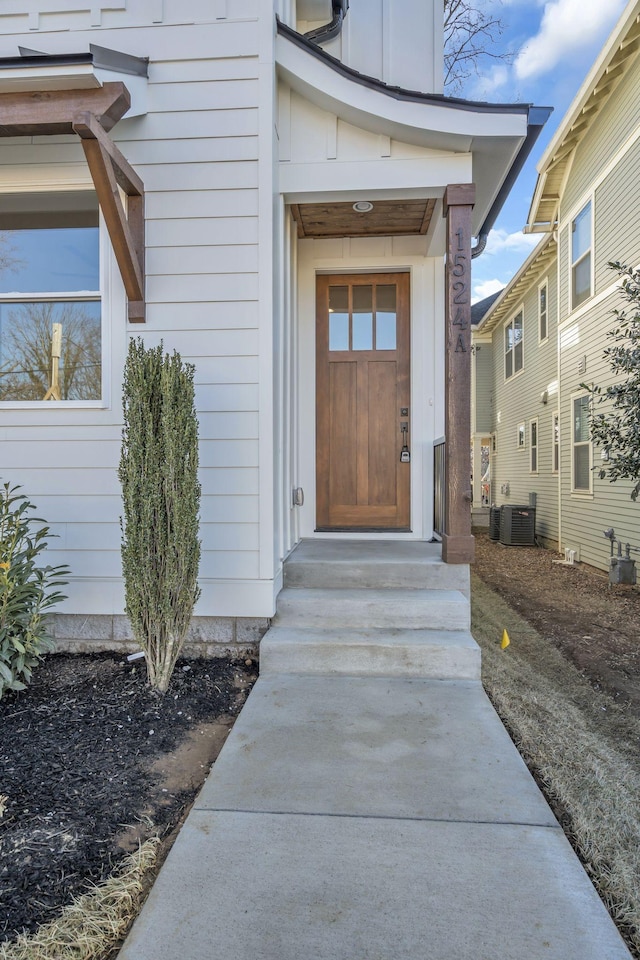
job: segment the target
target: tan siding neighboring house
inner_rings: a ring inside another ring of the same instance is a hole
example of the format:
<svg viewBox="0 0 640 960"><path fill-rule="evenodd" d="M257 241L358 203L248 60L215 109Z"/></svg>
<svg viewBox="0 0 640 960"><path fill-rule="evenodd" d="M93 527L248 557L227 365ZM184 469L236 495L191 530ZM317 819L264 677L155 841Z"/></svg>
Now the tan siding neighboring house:
<svg viewBox="0 0 640 960"><path fill-rule="evenodd" d="M579 560L606 570L609 566L609 545L602 532L612 526L621 540L640 547L640 512L630 498L632 483L614 483L600 476L603 452L589 441L589 419L592 409L587 387L613 383L604 352L615 321L612 311L621 305L617 278L607 264L615 259L634 266L640 265L640 63L637 42L640 37L640 3L631 1L538 165L539 175L526 230L548 234L478 325L477 336L484 338L492 331L494 350L492 381L495 394L493 430L497 441L492 461L494 499L498 504L526 502L529 491L537 494L537 535L557 542L561 550L575 550ZM505 381L504 370L504 329L515 312L523 309L523 370ZM548 284L549 337L541 342L535 338L535 301L544 278ZM531 471L531 422L536 422L538 474ZM524 425L524 447L518 431Z"/></svg>
<svg viewBox="0 0 640 960"><path fill-rule="evenodd" d="M489 375L494 399L493 405L491 474L492 480L492 503L498 506L505 504L529 505L531 494L535 495L537 534L549 542L558 539L557 476L553 469L553 436L557 394L557 361L555 347L557 336L557 309L555 243L547 239L540 258L535 251L513 285L506 290L482 321L476 337L492 335L492 363ZM508 358L510 338L517 334L522 316L522 367L519 357L511 364ZM541 297L546 307L544 321L546 337L540 338ZM478 378L478 391L486 391L486 385Z"/></svg>

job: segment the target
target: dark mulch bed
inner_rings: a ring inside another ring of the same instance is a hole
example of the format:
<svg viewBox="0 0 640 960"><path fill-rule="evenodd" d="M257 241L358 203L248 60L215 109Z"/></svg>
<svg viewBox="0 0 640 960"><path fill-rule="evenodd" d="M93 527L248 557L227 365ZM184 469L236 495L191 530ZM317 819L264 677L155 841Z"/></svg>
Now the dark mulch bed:
<svg viewBox="0 0 640 960"><path fill-rule="evenodd" d="M0 941L13 939L20 930L33 931L38 925L51 919L75 896L85 892L89 881L97 882L109 875L115 864L153 832L167 837L182 820L257 675L254 661L205 660L179 661L168 693L160 697L147 687L144 661L129 662L112 655L73 656L57 655L49 657L34 675L32 686L20 694L6 694L0 702L0 795L7 795L6 812L0 822Z"/></svg>

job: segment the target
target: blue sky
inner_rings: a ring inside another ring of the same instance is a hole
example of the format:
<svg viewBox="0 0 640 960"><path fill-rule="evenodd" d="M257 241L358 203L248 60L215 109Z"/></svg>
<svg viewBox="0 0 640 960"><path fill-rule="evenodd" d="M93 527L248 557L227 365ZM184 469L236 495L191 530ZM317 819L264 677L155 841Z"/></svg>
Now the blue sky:
<svg viewBox="0 0 640 960"><path fill-rule="evenodd" d="M494 292L507 283L530 253L538 238L522 234L536 180L536 165L595 60L626 6L626 0L476 0L477 4L502 20L504 31L494 48L510 52L514 56L511 64L488 60L479 65L480 75L466 82L462 95L469 98L499 102L522 102L554 107L553 112L490 235L485 253L474 261L472 298L474 302Z"/></svg>

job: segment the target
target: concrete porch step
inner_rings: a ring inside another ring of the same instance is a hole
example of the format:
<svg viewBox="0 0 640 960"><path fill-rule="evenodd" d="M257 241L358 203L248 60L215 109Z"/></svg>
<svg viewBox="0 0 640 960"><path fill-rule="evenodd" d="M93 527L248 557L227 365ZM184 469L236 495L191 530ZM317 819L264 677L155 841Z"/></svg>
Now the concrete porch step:
<svg viewBox="0 0 640 960"><path fill-rule="evenodd" d="M480 649L468 631L417 629L307 629L300 627L273 626L261 641L260 675L292 674L474 680L480 680Z"/></svg>
<svg viewBox="0 0 640 960"><path fill-rule="evenodd" d="M278 596L277 611L272 625L312 628L341 628L350 629L393 628L413 630L429 629L434 630L468 631L470 626L470 608L468 598L458 590L436 589L432 590L402 589L389 590L353 588L345 589L325 588L321 589L285 587Z"/></svg>
<svg viewBox="0 0 640 960"><path fill-rule="evenodd" d="M324 588L405 589L455 589L469 595L469 571L467 565L452 565L441 562L441 544L418 541L342 541L335 543L319 540L306 540L299 545L284 564L284 586Z"/></svg>

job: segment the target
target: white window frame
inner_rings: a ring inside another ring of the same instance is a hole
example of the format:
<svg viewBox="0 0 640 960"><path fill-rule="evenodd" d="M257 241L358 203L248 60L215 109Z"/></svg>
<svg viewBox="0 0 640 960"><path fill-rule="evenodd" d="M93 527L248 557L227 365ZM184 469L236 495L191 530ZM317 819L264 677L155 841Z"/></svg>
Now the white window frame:
<svg viewBox="0 0 640 960"><path fill-rule="evenodd" d="M545 279L538 287L538 338L540 344L545 343L549 338L549 288L548 279ZM542 312L541 304L542 290L545 290L545 310ZM545 335L542 337L541 328L543 315L545 326Z"/></svg>
<svg viewBox="0 0 640 960"><path fill-rule="evenodd" d="M575 441L575 406L576 402L585 398L589 399L589 394L584 391L572 394L570 398L571 438L571 495L576 496L592 497L593 491L593 445L590 436L588 440L584 441ZM589 457L588 482L588 487L584 488L577 488L575 481L575 453L577 447L588 447Z"/></svg>
<svg viewBox="0 0 640 960"><path fill-rule="evenodd" d="M101 303L101 398L96 400L0 400L0 411L13 409L36 410L106 409L110 407L111 400L110 393L111 323L106 321L113 307L111 292L113 272L111 262L111 250L108 232L100 207L98 212L99 232L99 289L93 298L83 292L61 293L48 293L0 294L0 302L5 303L62 301L66 302L94 300ZM56 193L79 192L85 190L96 192L92 180L59 182L52 181L44 188L32 189L28 183L17 185L13 180L8 190L0 181L0 204L2 195L36 193L46 196ZM127 322L124 316L123 325Z"/></svg>
<svg viewBox="0 0 640 960"><path fill-rule="evenodd" d="M552 445L551 470L552 474L556 475L559 473L560 459L560 422L559 411L554 411L552 415Z"/></svg>
<svg viewBox="0 0 640 960"><path fill-rule="evenodd" d="M516 446L518 450L526 450L526 423L523 421L517 425L516 440Z"/></svg>
<svg viewBox="0 0 640 960"><path fill-rule="evenodd" d="M539 470L539 423L538 418L534 418L529 421L529 472L532 474L538 474ZM535 433L535 444L534 441L534 431ZM535 465L533 463L535 456Z"/></svg>
<svg viewBox="0 0 640 960"><path fill-rule="evenodd" d="M524 369L524 307L521 305L504 325L503 330L504 378L506 382L521 373ZM516 345L507 350L506 346L507 332L510 327L513 331L515 321L519 316L521 320L521 337L520 344L522 348L521 353L521 366L517 370L515 369ZM507 358L511 357L511 373L507 373Z"/></svg>
<svg viewBox="0 0 640 960"><path fill-rule="evenodd" d="M582 205L576 214L571 218L569 226L569 286L571 307L572 311L582 306L594 295L594 199L591 195ZM589 222L590 234L589 245L586 251L574 260L573 255L573 239L575 231L575 223L589 209L590 224ZM589 257L589 292L577 303L574 293L574 280L576 268Z"/></svg>

